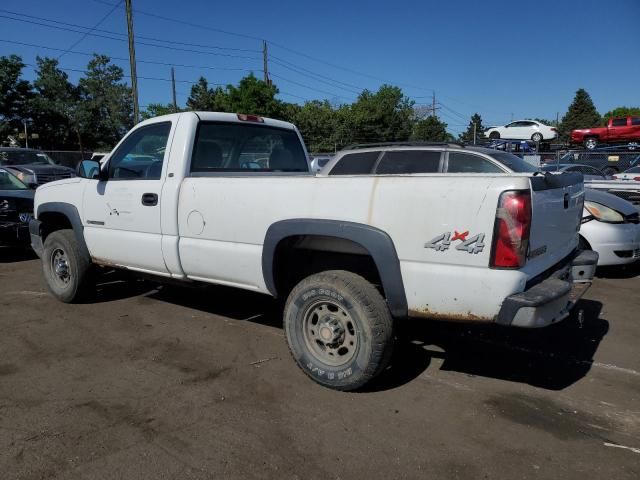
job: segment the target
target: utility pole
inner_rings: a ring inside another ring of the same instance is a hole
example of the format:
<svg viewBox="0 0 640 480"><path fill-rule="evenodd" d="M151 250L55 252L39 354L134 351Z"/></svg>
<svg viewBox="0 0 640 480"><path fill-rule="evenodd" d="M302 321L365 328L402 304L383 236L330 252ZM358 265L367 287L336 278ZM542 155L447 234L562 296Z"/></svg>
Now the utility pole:
<svg viewBox="0 0 640 480"><path fill-rule="evenodd" d="M263 42L263 64L264 80L265 84L270 85L269 73L268 66L268 50L267 43L264 39Z"/></svg>
<svg viewBox="0 0 640 480"><path fill-rule="evenodd" d="M559 124L559 112L556 112L556 128Z"/></svg>
<svg viewBox="0 0 640 480"><path fill-rule="evenodd" d="M175 71L174 67L171 67L171 72L172 88L173 108L175 113L179 112L178 111L176 96L175 72Z"/></svg>
<svg viewBox="0 0 640 480"><path fill-rule="evenodd" d="M473 122L473 143L475 146L476 142L476 136L477 126L476 122Z"/></svg>
<svg viewBox="0 0 640 480"><path fill-rule="evenodd" d="M29 149L28 139L27 122L26 118L25 120L23 120L24 129L25 139L25 148Z"/></svg>
<svg viewBox="0 0 640 480"><path fill-rule="evenodd" d="M432 116L435 117L436 115L436 106L435 91L433 91L432 96Z"/></svg>
<svg viewBox="0 0 640 480"><path fill-rule="evenodd" d="M126 13L127 17L128 39L131 81L134 111L134 124L138 123L140 118L138 98L137 78L135 53L134 36L131 0L125 0Z"/></svg>

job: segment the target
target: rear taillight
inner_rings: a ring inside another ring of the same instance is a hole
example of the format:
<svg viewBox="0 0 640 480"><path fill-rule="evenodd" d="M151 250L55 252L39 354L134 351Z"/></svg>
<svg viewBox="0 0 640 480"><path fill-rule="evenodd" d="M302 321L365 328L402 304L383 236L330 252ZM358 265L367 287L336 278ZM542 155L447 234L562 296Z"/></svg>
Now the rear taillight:
<svg viewBox="0 0 640 480"><path fill-rule="evenodd" d="M551 127L550 130L556 132L557 132L557 129L553 127Z"/></svg>
<svg viewBox="0 0 640 480"><path fill-rule="evenodd" d="M619 177L615 175L614 176L613 174L612 179L618 179Z"/></svg>
<svg viewBox="0 0 640 480"><path fill-rule="evenodd" d="M501 194L496 214L490 265L495 268L521 268L525 263L529 240L531 221L531 198L530 191L506 191Z"/></svg>
<svg viewBox="0 0 640 480"><path fill-rule="evenodd" d="M640 181L640 176L638 177L634 177L634 181Z"/></svg>

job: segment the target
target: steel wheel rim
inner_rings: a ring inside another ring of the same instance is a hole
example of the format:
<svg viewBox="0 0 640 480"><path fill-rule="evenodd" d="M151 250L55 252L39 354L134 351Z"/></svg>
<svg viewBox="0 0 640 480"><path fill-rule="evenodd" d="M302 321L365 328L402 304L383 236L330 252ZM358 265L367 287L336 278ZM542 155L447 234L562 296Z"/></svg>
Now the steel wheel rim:
<svg viewBox="0 0 640 480"><path fill-rule="evenodd" d="M357 335L356 324L349 313L339 304L330 300L321 300L310 305L305 311L303 319L303 336L308 350L319 360L325 364L336 367L342 366L350 362L355 356L359 345Z"/></svg>
<svg viewBox="0 0 640 480"><path fill-rule="evenodd" d="M534 134L532 139L534 140L532 141L538 142L542 141L542 135L540 134Z"/></svg>
<svg viewBox="0 0 640 480"><path fill-rule="evenodd" d="M586 146L588 149L592 149L596 146L596 142L594 140L590 139L589 138L586 142Z"/></svg>
<svg viewBox="0 0 640 480"><path fill-rule="evenodd" d="M60 247L53 250L51 257L51 270L53 274L54 281L59 285L63 287L68 286L71 280L71 275L69 262L66 253Z"/></svg>

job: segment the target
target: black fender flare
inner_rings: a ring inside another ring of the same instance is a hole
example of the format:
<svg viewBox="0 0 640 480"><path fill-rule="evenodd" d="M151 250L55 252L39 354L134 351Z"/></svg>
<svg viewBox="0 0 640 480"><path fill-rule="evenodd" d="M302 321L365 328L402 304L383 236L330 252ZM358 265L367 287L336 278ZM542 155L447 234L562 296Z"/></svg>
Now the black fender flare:
<svg viewBox="0 0 640 480"><path fill-rule="evenodd" d="M391 237L385 232L369 225L351 222L334 220L300 218L279 221L271 225L266 232L262 254L262 269L265 283L268 290L275 298L278 294L274 277L273 264L277 246L283 239L293 236L312 235L334 237L352 241L362 246L371 256L378 270L389 308L393 316L397 318L407 317L408 311L407 302L398 255Z"/></svg>
<svg viewBox="0 0 640 480"><path fill-rule="evenodd" d="M90 260L90 255L84 236L84 228L77 208L72 204L64 202L47 202L39 205L36 214L36 218L41 221L41 215L45 213L59 213L65 215L69 220L72 226L73 231L81 253L85 257Z"/></svg>

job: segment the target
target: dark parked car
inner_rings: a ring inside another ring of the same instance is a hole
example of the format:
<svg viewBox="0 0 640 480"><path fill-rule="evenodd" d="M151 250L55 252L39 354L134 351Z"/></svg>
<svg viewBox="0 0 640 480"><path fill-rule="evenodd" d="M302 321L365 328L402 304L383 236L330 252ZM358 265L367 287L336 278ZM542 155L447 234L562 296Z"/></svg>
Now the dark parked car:
<svg viewBox="0 0 640 480"><path fill-rule="evenodd" d="M5 168L0 168L0 245L29 245L30 237L28 229L29 221L33 218L34 196L35 192L22 182Z"/></svg>
<svg viewBox="0 0 640 480"><path fill-rule="evenodd" d="M545 172L551 172L555 171L566 172L578 172L583 174L585 180L605 180L610 178L597 168L586 165L576 164L549 163L542 166L541 170Z"/></svg>
<svg viewBox="0 0 640 480"><path fill-rule="evenodd" d="M598 148L591 151L585 150L571 150L566 153L559 159L559 163L568 164L577 164L588 165L597 168L607 175L612 175L626 170L640 163L640 154L636 151L621 150L615 151L608 148Z"/></svg>
<svg viewBox="0 0 640 480"><path fill-rule="evenodd" d="M74 177L76 172L71 168L57 165L50 157L43 152L35 149L13 148L2 147L0 150L0 166L11 172L25 184L31 186L38 186L56 180Z"/></svg>

